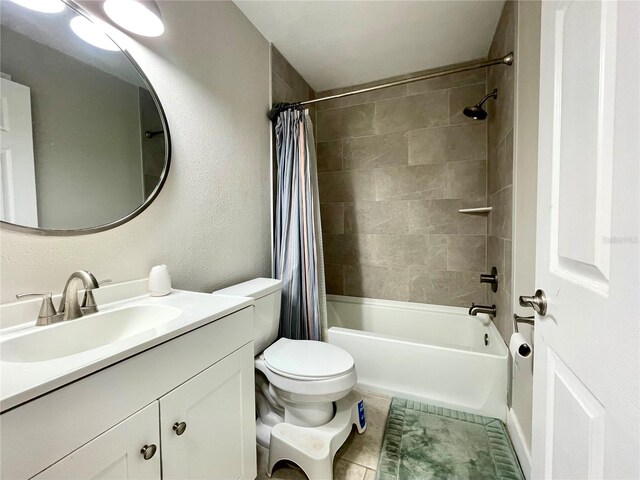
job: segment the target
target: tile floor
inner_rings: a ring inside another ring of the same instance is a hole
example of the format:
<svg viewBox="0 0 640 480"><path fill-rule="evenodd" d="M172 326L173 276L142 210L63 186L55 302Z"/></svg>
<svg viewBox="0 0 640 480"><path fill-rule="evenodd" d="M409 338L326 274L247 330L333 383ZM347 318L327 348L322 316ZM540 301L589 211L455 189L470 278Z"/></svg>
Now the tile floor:
<svg viewBox="0 0 640 480"><path fill-rule="evenodd" d="M386 396L362 391L365 403L365 409L367 424L367 429L364 434L360 435L354 429L345 443L337 453L334 463L334 480L374 480L383 436L391 398ZM294 465L280 462L276 467L271 478L285 480L307 480L306 475ZM265 480L269 478L266 473L268 450L258 445L257 449L258 465L258 473L257 480Z"/></svg>

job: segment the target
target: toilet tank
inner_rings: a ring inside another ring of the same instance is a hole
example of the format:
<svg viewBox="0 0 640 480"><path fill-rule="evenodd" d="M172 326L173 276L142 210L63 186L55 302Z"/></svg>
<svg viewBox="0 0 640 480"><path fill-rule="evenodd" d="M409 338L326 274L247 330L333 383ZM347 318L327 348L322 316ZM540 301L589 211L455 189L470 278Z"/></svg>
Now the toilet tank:
<svg viewBox="0 0 640 480"><path fill-rule="evenodd" d="M263 351L276 340L278 332L281 300L281 280L265 278L257 278L224 289L213 292L214 295L227 295L234 296L249 297L254 299L254 355L257 355Z"/></svg>

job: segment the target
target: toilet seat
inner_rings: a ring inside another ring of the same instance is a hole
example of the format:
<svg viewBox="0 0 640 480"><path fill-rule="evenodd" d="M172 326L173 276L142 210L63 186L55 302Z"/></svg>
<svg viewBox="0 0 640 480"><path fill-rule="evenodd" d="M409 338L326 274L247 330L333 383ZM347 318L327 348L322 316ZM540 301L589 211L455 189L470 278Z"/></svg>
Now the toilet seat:
<svg viewBox="0 0 640 480"><path fill-rule="evenodd" d="M354 370L354 360L349 353L334 345L318 341L302 340L293 340L281 338L264 351L265 362L271 371L282 376L298 380L319 380L336 378L347 374Z"/></svg>
<svg viewBox="0 0 640 480"><path fill-rule="evenodd" d="M303 403L315 403L321 401L333 402L347 394L355 385L357 381L357 375L353 359L350 354L336 346L327 343L312 341L293 340L281 338L255 359L255 367L264 374L271 385L276 388L280 397L287 400Z"/></svg>

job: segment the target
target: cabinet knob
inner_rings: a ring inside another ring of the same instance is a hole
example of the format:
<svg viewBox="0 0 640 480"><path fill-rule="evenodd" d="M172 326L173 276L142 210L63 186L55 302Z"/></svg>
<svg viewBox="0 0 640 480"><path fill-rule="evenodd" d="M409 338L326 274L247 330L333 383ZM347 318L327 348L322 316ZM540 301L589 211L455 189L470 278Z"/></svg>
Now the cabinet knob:
<svg viewBox="0 0 640 480"><path fill-rule="evenodd" d="M157 449L157 447L154 443L150 445L144 445L144 446L141 450L141 455L142 453L144 459L146 460L150 460L155 454Z"/></svg>
<svg viewBox="0 0 640 480"><path fill-rule="evenodd" d="M173 429L177 435L181 435L186 431L187 425L185 422L177 422L173 425Z"/></svg>

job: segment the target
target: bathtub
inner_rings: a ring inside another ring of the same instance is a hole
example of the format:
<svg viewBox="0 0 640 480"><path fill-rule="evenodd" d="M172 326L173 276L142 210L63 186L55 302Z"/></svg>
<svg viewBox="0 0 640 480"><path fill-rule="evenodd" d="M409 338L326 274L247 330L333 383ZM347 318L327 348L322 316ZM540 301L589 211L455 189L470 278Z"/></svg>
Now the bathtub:
<svg viewBox="0 0 640 480"><path fill-rule="evenodd" d="M359 387L366 390L428 403L505 420L507 409L507 384L508 350L496 328L487 315L469 316L465 308L331 295L327 295L328 325L328 342L347 350L355 360Z"/></svg>

